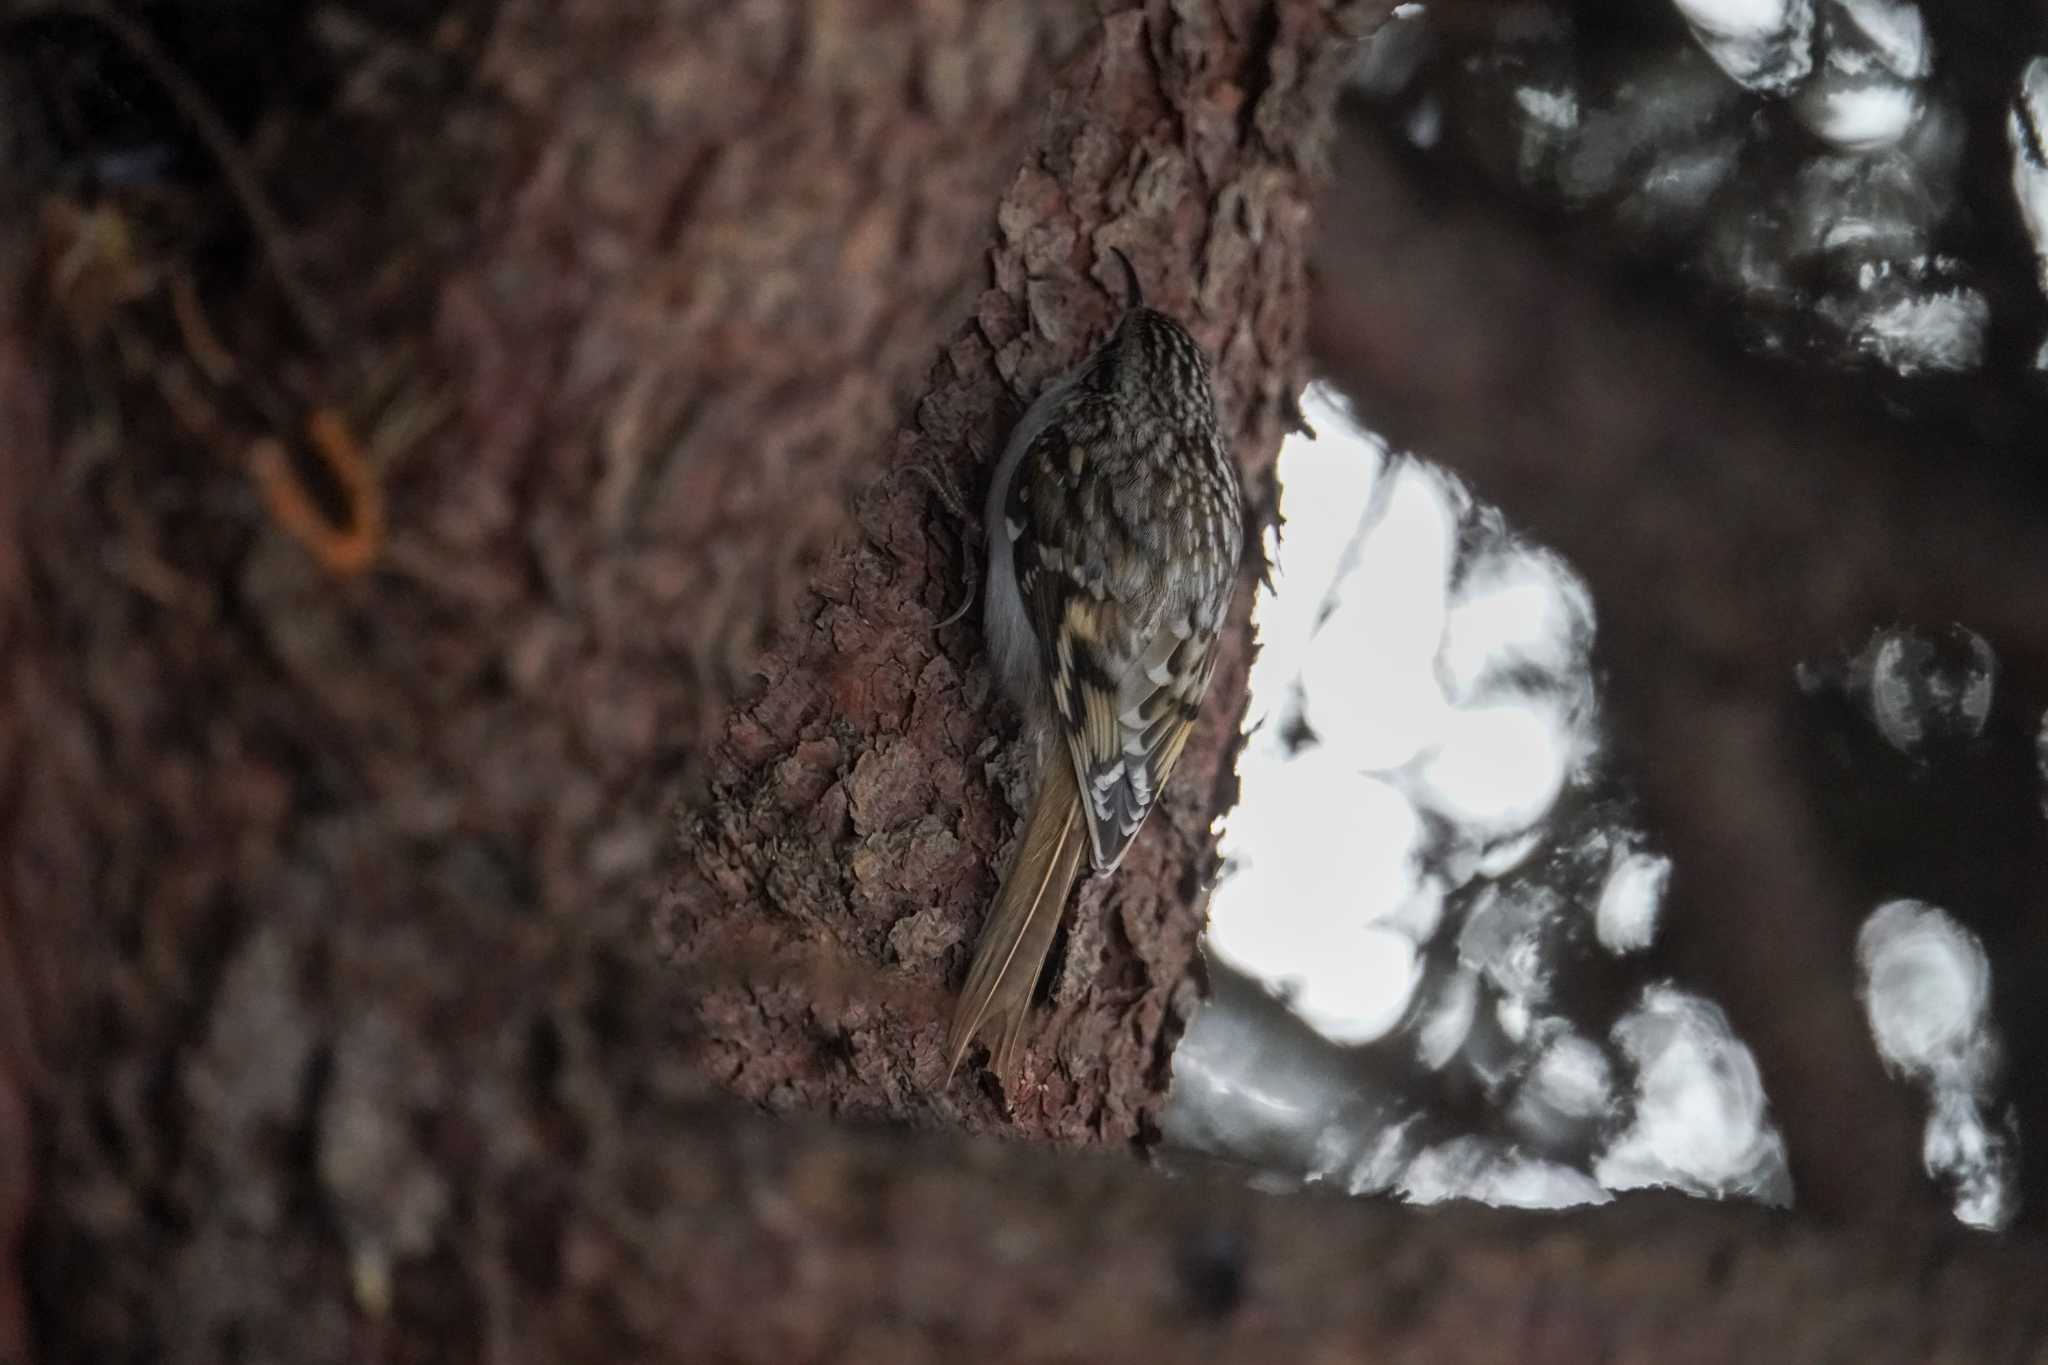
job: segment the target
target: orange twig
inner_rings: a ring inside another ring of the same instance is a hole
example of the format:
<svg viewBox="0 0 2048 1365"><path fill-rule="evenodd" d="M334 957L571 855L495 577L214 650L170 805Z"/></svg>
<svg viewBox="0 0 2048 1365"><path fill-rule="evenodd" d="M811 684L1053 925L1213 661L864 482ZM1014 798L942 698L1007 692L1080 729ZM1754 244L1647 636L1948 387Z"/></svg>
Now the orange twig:
<svg viewBox="0 0 2048 1365"><path fill-rule="evenodd" d="M306 433L311 449L319 456L347 499L350 512L339 527L329 521L292 469L290 457L281 442L268 436L254 441L249 452L250 467L271 515L329 571L346 577L361 573L374 563L382 547L385 526L382 490L375 472L340 415L325 407L314 410L307 419Z"/></svg>

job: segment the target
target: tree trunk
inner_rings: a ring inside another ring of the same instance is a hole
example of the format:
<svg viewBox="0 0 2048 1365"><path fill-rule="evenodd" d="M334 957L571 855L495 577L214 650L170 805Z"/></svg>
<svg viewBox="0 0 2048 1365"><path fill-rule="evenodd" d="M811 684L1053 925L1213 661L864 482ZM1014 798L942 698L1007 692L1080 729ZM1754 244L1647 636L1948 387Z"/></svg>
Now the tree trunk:
<svg viewBox="0 0 2048 1365"><path fill-rule="evenodd" d="M1196 732L1159 809L1114 879L1083 880L1049 1010L1040 1012L1018 1093L999 1102L992 1085L967 1074L947 1088L941 1045L953 995L1030 791L1030 761L983 665L977 612L938 627L979 580L978 518L987 465L1025 401L1099 340L1125 302L1118 248L1135 263L1147 301L1184 319L1218 362L1219 398L1250 493L1248 544L1274 519L1271 465L1305 379L1303 270L1316 180L1346 43L1332 7L1317 3L1138 6L1109 16L1061 75L1043 124L994 210L993 280L948 343L911 421L875 459L891 470L856 502L857 535L826 562L713 751L710 802L685 825L684 867L662 911L664 942L703 986L694 1024L704 1069L766 1105L875 1116L938 1115L964 1125L1077 1141L1128 1140L1148 1130L1163 1096L1170 1050L1195 996L1190 974L1214 857L1213 824L1234 799L1233 760L1249 662L1248 615L1259 556L1249 556L1220 664Z"/></svg>
<svg viewBox="0 0 2048 1365"><path fill-rule="evenodd" d="M1953 1227L1930 1239L1902 1239L1876 1229L1829 1236L1766 1211L1651 1194L1611 1207L1542 1215L1470 1205L1419 1210L1313 1193L1282 1197L1257 1193L1231 1168L1169 1179L1097 1156L749 1119L680 1108L666 1115L663 1162L698 1174L650 1217L675 1230L673 1279L643 1286L662 1338L687 1360L933 1362L963 1360L1393 1361L1459 1365L1855 1360L1859 1362L2036 1361L2048 1350L2048 1314L2034 1289L2048 1264L2041 1246L1998 1249ZM624 1271L636 1290L648 1278L636 1265Z"/></svg>
<svg viewBox="0 0 2048 1365"><path fill-rule="evenodd" d="M606 1277L587 1278L591 1225L622 1254L660 1258L669 1235L619 1223L685 1172L618 1164L651 1133L641 1088L689 1055L749 1096L901 1113L918 1050L927 1055L1009 822L973 627L929 628L965 587L957 528L911 478L868 492L850 529L842 501L893 464L925 459L972 490L1008 384L1021 393L1079 354L1114 306L1100 268L1115 245L1220 356L1224 394L1248 473L1269 462L1301 378L1307 197L1341 59L1341 24L1325 4L1044 5L459 3L409 29L339 9L248 58L218 26L152 32L94 0L48 0L1 15L38 59L0 65L11 131L35 122L72 66L164 116L204 175L84 201L45 179L39 241L11 223L0 379L7 399L0 607L9 673L4 759L0 1178L32 1150L17 1099L33 1097L36 1201L26 1258L38 1335L53 1356L338 1358L360 1346L449 1360L505 1351L540 1323L581 1357L658 1348ZM1066 1050L1072 1068L1039 1131L1129 1135L1163 1083L1160 1034L1185 979L1242 690L1247 608L1173 806L1075 935ZM683 976L642 966L675 807L704 800L662 925ZM826 958L856 969L841 1008L782 957ZM30 1202L27 1180L0 1182L0 1248ZM268 101L239 132L211 107L249 88ZM882 1057L881 1071L803 1086L839 1058ZM796 999L808 1001L725 1026L736 1001ZM795 601L797 623L759 664L755 647ZM725 700L757 670L768 681L729 719ZM670 1010L690 1036L619 1022ZM955 1093L983 1125L997 1112L967 1085ZM0 1294L0 1356L22 1342ZM1113 1051L1102 1032L1125 1018L1141 1037Z"/></svg>

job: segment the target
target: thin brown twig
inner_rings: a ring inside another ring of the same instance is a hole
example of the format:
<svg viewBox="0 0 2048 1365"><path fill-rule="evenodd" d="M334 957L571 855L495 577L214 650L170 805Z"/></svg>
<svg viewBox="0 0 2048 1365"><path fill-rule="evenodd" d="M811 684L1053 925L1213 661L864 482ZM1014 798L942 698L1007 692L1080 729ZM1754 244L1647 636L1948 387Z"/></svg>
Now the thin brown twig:
<svg viewBox="0 0 2048 1365"><path fill-rule="evenodd" d="M207 317L190 273L182 269L173 272L168 282L173 316L188 354L216 386L224 386L234 380L238 369L233 356L222 343Z"/></svg>

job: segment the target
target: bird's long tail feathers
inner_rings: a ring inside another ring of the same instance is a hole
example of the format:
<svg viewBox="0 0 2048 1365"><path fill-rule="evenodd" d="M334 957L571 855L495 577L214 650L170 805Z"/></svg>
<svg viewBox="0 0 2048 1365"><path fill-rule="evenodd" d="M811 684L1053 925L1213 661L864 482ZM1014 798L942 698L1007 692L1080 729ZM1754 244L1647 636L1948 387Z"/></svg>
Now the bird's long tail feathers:
<svg viewBox="0 0 2048 1365"><path fill-rule="evenodd" d="M1078 787L1072 763L1063 751L1050 755L1015 858L986 922L948 1034L949 1081L975 1037L991 1024L999 1029L991 1064L1007 1093L1011 1087L1022 1029L1040 973L1089 845L1081 827Z"/></svg>

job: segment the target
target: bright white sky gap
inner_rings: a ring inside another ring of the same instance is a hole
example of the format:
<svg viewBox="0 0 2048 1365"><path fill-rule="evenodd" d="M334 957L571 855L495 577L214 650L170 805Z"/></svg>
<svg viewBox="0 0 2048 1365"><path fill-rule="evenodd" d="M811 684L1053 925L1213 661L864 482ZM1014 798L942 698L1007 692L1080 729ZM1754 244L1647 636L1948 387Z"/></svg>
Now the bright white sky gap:
<svg viewBox="0 0 2048 1365"><path fill-rule="evenodd" d="M1280 457L1283 528L1271 592L1260 592L1240 802L1222 834L1230 869L1212 900L1207 948L1281 993L1304 1020L1339 1044L1371 1043L1400 1023L1422 978L1420 950L1440 929L1445 885L1419 862L1427 811L1508 850L1478 871L1493 876L1527 854L1556 798L1594 744L1590 705L1575 710L1500 684L1503 667L1583 680L1594 610L1583 586L1557 556L1508 540L1467 566L1455 594L1449 581L1467 496L1442 473L1416 461L1389 470L1385 448L1317 387L1302 406L1318 437L1289 437ZM1462 1141L1426 1151L1388 1179L1407 1197L1559 1205L1598 1199L1607 1190L1666 1184L1703 1194L1786 1200L1785 1156L1752 1058L1715 1004L1667 985L1651 986L1603 1042L1544 1012L1544 964L1528 929L1548 913L1589 914L1599 941L1615 954L1647 948L1655 932L1671 863L1617 830L1608 883L1595 905L1565 908L1481 897L1460 932L1465 971L1411 1042L1425 1066L1453 1059L1474 1024L1478 979L1493 981L1502 1025L1542 1050L1514 1104L1533 1120L1593 1118L1622 1102L1608 1054L1628 1056L1636 1077L1631 1124L1604 1145L1590 1174ZM1929 1166L1957 1183L1959 1214L1984 1226L2009 1219L2011 1145L1983 1109L1990 970L1973 938L1940 911L1901 902L1875 912L1861 944L1866 1004L1889 1064L1930 1089ZM1297 707L1318 741L1290 757L1282 729ZM1359 534L1366 508L1379 519Z"/></svg>

